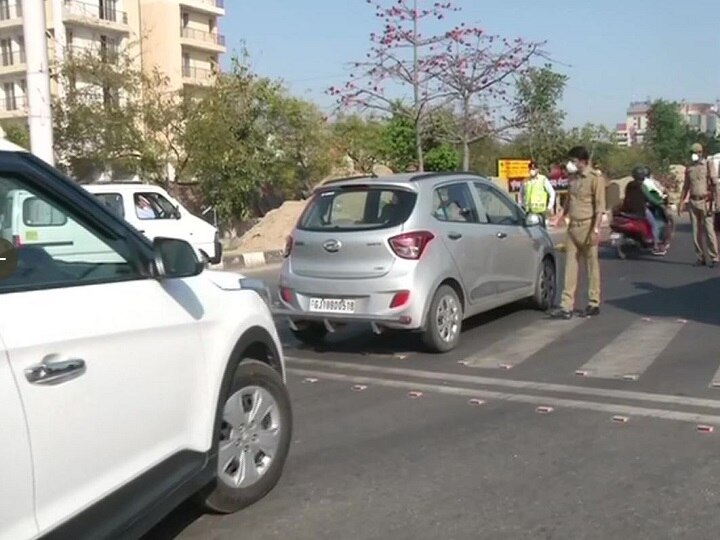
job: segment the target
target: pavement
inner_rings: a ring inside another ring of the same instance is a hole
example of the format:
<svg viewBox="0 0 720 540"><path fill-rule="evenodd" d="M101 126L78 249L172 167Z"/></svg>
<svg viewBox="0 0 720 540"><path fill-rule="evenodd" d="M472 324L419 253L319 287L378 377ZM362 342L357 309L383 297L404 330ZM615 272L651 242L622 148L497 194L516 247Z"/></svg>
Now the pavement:
<svg viewBox="0 0 720 540"><path fill-rule="evenodd" d="M280 320L295 418L292 450L280 483L264 500L232 516L201 515L189 504L177 509L147 538L214 539L533 539L717 539L720 526L720 386L720 313L715 304L720 288L720 269L694 268L688 223L679 223L676 241L665 258L649 257L620 261L608 249L602 252L603 304L600 316L589 320L549 321L540 313L512 305L466 321L459 348L445 355L424 354L411 335L375 336L363 327L348 328L317 349L306 348L294 341ZM243 272L276 283L278 266Z"/></svg>

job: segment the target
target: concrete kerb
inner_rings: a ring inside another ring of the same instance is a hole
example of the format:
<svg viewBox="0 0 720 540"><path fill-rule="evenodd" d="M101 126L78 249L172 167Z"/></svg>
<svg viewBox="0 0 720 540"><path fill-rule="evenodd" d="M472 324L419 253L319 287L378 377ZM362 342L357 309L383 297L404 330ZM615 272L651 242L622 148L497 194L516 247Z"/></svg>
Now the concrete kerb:
<svg viewBox="0 0 720 540"><path fill-rule="evenodd" d="M224 265L236 268L258 268L278 263L282 261L283 257L283 250L270 250L266 251L239 253L231 253L224 256L223 261Z"/></svg>

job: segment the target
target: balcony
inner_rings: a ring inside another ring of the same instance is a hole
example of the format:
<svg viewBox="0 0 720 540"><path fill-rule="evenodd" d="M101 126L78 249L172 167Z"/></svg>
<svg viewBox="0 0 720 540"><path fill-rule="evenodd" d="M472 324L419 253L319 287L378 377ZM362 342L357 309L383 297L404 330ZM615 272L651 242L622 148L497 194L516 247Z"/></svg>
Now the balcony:
<svg viewBox="0 0 720 540"><path fill-rule="evenodd" d="M25 96L16 96L12 94L7 94L3 97L0 97L0 119L17 118L27 116L27 100Z"/></svg>
<svg viewBox="0 0 720 540"><path fill-rule="evenodd" d="M78 0L65 0L63 16L65 21L72 22L86 26L97 28L112 29L125 33L129 32L128 19L127 12L118 10L111 4L102 2L98 3L91 3Z"/></svg>
<svg viewBox="0 0 720 540"><path fill-rule="evenodd" d="M12 51L0 50L0 74L6 74L20 72L24 72L26 69L26 59L24 50L16 51Z"/></svg>
<svg viewBox="0 0 720 540"><path fill-rule="evenodd" d="M214 82L217 71L213 69L201 67L197 67L190 65L183 65L182 70L183 84L204 86L212 84Z"/></svg>
<svg viewBox="0 0 720 540"><path fill-rule="evenodd" d="M225 15L224 0L180 0L180 4L184 7L194 11L202 11L200 12L221 16Z"/></svg>
<svg viewBox="0 0 720 540"><path fill-rule="evenodd" d="M221 34L186 27L181 29L181 40L183 45L187 45L196 48L218 52L225 52L226 46L225 36Z"/></svg>
<svg viewBox="0 0 720 540"><path fill-rule="evenodd" d="M15 4L0 3L0 28L9 28L22 25L22 5L19 0L16 0L19 2Z"/></svg>

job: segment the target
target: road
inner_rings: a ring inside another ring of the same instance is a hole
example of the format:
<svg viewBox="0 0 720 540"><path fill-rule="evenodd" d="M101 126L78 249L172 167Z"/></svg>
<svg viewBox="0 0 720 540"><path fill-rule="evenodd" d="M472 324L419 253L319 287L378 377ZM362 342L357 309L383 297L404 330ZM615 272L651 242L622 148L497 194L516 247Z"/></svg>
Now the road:
<svg viewBox="0 0 720 540"><path fill-rule="evenodd" d="M655 539L660 538L717 539L720 526L720 390L712 384L720 379L720 312L717 308L720 269L695 268L687 224L682 224L675 244L666 258L619 261L610 253L602 255L603 303L601 315L593 320L547 321L542 314L515 306L484 315L467 323L458 349L444 356L425 354L409 336L378 337L361 328L349 329L318 350L303 349L283 330L295 418L293 443L283 478L274 491L256 505L232 516L199 515L188 505L178 509L153 531L151 538L208 539L495 539ZM275 283L278 269L266 269L252 274Z"/></svg>

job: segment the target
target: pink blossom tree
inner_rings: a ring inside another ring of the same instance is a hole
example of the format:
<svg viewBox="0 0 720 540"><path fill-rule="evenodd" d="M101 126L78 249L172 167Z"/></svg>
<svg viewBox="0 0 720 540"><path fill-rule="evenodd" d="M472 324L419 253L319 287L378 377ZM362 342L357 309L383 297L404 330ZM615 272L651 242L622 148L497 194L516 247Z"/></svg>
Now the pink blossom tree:
<svg viewBox="0 0 720 540"><path fill-rule="evenodd" d="M433 60L443 95L447 96L456 116L455 126L451 131L450 142L461 146L463 157L463 170L469 170L471 144L483 138L500 136L508 131L522 126L526 120L514 102L517 98L514 91L518 80L532 67L533 60L546 57L543 47L546 43L526 41L519 38L512 40L499 36L487 34L481 28L470 28L462 24L448 32L442 50Z"/></svg>
<svg viewBox="0 0 720 540"><path fill-rule="evenodd" d="M419 171L424 170L422 139L423 124L432 107L433 103L447 97L439 84L438 59L444 43L448 41L448 34L426 35L420 32L420 23L426 19L439 21L458 9L448 2L425 2L427 7L421 7L422 0L397 0L393 2L378 0L367 0L375 9L377 18L382 20L383 26L381 31L370 35L371 47L364 60L353 63L350 79L344 86L330 88L327 92L337 98L341 106L378 111L407 118L415 128L417 161ZM401 94L403 88L411 90L410 96Z"/></svg>

